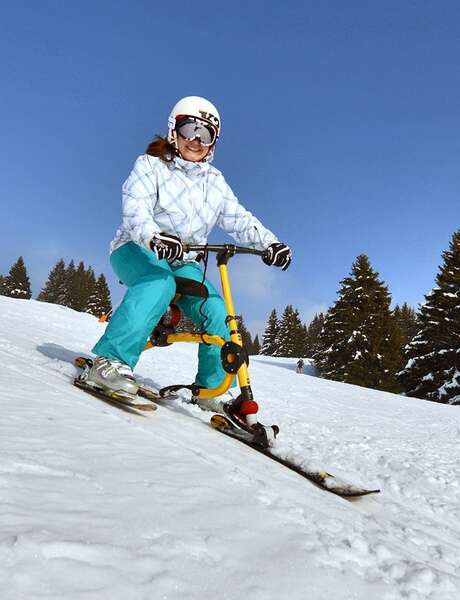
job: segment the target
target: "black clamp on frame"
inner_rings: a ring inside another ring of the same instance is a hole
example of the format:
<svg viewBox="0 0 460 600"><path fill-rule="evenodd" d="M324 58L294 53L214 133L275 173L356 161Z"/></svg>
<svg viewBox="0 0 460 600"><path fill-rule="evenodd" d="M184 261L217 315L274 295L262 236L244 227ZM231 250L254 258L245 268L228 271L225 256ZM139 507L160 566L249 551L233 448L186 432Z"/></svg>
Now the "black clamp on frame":
<svg viewBox="0 0 460 600"><path fill-rule="evenodd" d="M224 249L217 254L217 264L218 266L225 265L229 262L227 261L236 254L236 246L231 244L225 244Z"/></svg>
<svg viewBox="0 0 460 600"><path fill-rule="evenodd" d="M221 347L221 360L224 371L231 374L236 374L243 363L249 364L249 357L246 349L232 341L228 341Z"/></svg>
<svg viewBox="0 0 460 600"><path fill-rule="evenodd" d="M231 320L234 320L238 322L236 323L241 323L242 321L242 317L238 315L228 315L225 320L225 322L227 325L229 324Z"/></svg>
<svg viewBox="0 0 460 600"><path fill-rule="evenodd" d="M237 325L242 323L242 317L237 315L228 315L225 320L226 325L228 326L233 319L237 322ZM239 331L234 329L230 331L230 335L237 334L239 333Z"/></svg>
<svg viewBox="0 0 460 600"><path fill-rule="evenodd" d="M165 347L171 345L171 343L167 341L168 336L175 333L174 327L163 325L160 321L157 325L149 338L153 346L160 347Z"/></svg>

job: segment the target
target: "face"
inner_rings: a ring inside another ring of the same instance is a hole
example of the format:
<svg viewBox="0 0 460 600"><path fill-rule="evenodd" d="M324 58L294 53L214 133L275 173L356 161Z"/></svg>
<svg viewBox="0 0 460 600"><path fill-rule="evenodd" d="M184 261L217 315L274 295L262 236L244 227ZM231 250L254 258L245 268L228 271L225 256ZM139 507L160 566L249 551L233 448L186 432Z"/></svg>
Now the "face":
<svg viewBox="0 0 460 600"><path fill-rule="evenodd" d="M198 162L204 159L212 147L208 147L202 146L198 138L191 141L185 139L178 134L177 139L178 149L181 157L185 160L193 162Z"/></svg>

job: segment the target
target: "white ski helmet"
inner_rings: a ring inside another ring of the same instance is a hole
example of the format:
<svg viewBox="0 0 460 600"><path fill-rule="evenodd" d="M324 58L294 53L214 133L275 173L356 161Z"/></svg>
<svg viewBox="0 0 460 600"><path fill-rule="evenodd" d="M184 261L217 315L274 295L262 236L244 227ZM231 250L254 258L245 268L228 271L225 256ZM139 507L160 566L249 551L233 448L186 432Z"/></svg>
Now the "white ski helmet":
<svg viewBox="0 0 460 600"><path fill-rule="evenodd" d="M172 110L168 120L168 140L177 150L177 133L175 130L177 117L182 116L194 117L206 122L216 131L216 142L219 136L221 128L220 121L220 116L215 106L209 101L201 97L195 96L190 96L183 98L176 103Z"/></svg>

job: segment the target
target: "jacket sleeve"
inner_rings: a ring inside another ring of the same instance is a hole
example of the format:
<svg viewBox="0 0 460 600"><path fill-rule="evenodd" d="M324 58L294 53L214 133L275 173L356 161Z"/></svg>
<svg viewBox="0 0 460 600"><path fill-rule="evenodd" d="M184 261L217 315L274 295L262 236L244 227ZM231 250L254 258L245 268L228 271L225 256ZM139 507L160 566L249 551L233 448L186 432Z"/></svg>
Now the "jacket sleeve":
<svg viewBox="0 0 460 600"><path fill-rule="evenodd" d="M157 201L157 186L154 171L154 167L146 154L137 159L132 171L123 185L122 190L122 212L123 228L130 233L132 241L142 246L150 248L149 243L153 236L161 231L160 230L153 217L155 205Z"/></svg>
<svg viewBox="0 0 460 600"><path fill-rule="evenodd" d="M271 231L264 227L260 221L241 205L222 175L223 202L221 211L216 223L221 228L238 242L252 248L262 250L266 249L271 243L279 241Z"/></svg>

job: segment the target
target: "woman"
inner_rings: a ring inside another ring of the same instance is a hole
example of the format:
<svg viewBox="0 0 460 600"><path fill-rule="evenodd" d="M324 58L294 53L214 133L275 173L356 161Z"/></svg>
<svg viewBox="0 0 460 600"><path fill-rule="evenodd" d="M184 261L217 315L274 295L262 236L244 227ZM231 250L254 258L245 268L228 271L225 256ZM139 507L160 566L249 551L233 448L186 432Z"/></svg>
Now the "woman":
<svg viewBox="0 0 460 600"><path fill-rule="evenodd" d="M214 105L205 99L193 96L184 98L175 105L168 120L169 129L167 139L157 136L147 149L146 153L138 158L131 173L123 186L123 220L111 245L111 264L117 276L128 288L122 303L113 315L104 334L93 349L97 356L86 383L102 389L109 394L116 391L135 398L138 389L132 373L149 336L175 295L175 275L202 282L203 274L197 262L195 253L184 254L182 243L204 244L213 226L218 225L239 243L267 251L264 262L286 269L291 261L291 250L283 244L248 211L241 206L219 170L210 165L220 131L220 116ZM209 281L204 280L209 296L203 307L201 298L182 296L178 303L182 311L199 326L205 314L207 333L229 339L224 302ZM195 382L208 388L218 387L224 376L218 347L200 344L198 371ZM200 399L201 408L215 410L216 402Z"/></svg>

